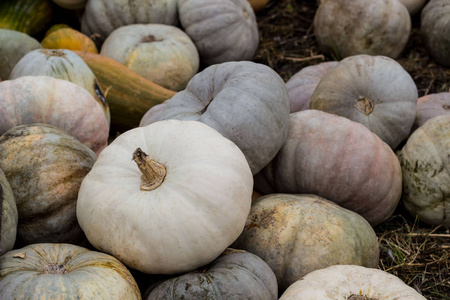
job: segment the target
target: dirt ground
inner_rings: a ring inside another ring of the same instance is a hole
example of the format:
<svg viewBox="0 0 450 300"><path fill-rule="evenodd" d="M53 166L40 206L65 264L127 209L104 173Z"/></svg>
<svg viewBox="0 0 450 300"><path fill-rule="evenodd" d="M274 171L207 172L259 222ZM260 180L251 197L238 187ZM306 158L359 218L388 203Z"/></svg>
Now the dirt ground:
<svg viewBox="0 0 450 300"><path fill-rule="evenodd" d="M428 299L450 299L450 229L439 226L427 226L408 214L400 203L392 218L375 228L380 243L381 253L379 268L397 276L421 293ZM257 19L260 31L261 42L254 61L268 65L274 69L286 81L293 75L304 67L335 59L319 51L315 40L313 24L314 15L318 5L316 0L272 0L265 9L257 14ZM450 92L450 69L437 65L429 56L423 45L420 34L420 14L412 17L412 28L409 40L406 47L398 61L412 77L417 86L419 97L432 93L445 92Z"/></svg>

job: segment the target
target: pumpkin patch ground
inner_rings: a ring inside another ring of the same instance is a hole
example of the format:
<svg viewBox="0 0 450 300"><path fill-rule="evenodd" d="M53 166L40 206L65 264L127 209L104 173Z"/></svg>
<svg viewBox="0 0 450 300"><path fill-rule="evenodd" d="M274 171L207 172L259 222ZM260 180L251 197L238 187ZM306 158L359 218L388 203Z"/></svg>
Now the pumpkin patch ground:
<svg viewBox="0 0 450 300"><path fill-rule="evenodd" d="M433 300L442 299L450 299L450 230L442 226L432 226L425 224L418 218L412 217L404 208L401 201L394 214L385 222L374 228L379 239L380 253L379 268L397 276L410 286L419 291L427 299ZM336 60L335 58L321 52L318 48L315 38L313 24L314 16L318 6L317 1L313 0L279 0L269 2L265 9L257 13L257 20L261 38L258 50L253 60L271 66L286 81L303 68L323 62ZM450 92L450 68L438 65L429 55L420 36L420 13L412 16L411 34L404 50L397 60L412 77L417 87L419 97L434 93Z"/></svg>

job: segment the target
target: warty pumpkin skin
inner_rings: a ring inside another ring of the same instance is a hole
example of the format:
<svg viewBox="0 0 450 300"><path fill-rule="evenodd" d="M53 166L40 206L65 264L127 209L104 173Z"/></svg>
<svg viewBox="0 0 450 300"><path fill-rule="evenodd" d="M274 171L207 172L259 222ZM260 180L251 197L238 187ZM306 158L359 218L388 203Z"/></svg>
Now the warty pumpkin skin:
<svg viewBox="0 0 450 300"><path fill-rule="evenodd" d="M336 265L311 272L294 283L283 293L279 300L339 300L343 299L366 300L381 300L385 299L406 300L426 300L426 298L419 294L416 290L409 286L398 277L383 270L354 265Z"/></svg>
<svg viewBox="0 0 450 300"><path fill-rule="evenodd" d="M125 65L131 70L151 81L171 90L178 91L184 89L189 80L196 74L199 68L199 54L193 42L185 32L174 26L162 24L134 24L123 26L113 31L107 38L102 46L100 54L112 58Z"/></svg>
<svg viewBox="0 0 450 300"><path fill-rule="evenodd" d="M46 123L62 129L90 148L98 155L108 142L109 128L104 112L98 103L87 90L69 81L46 76L24 76L13 80L9 80L0 82L0 135L15 126L36 123Z"/></svg>
<svg viewBox="0 0 450 300"><path fill-rule="evenodd" d="M450 114L443 114L435 117L427 121L420 127L412 133L405 145L399 153L399 160L402 168L403 180L403 193L402 200L405 207L413 216L418 216L420 221L429 224L436 225L440 224L446 226L450 226L450 158Z"/></svg>
<svg viewBox="0 0 450 300"><path fill-rule="evenodd" d="M0 256L4 254L4 253L13 249L16 238L18 221L18 214L16 202L10 185L4 173L0 167Z"/></svg>
<svg viewBox="0 0 450 300"><path fill-rule="evenodd" d="M6 29L0 29L0 81L9 79L10 74L12 70L16 64L24 55L33 50L42 48L41 44L34 38L24 33L18 31Z"/></svg>
<svg viewBox="0 0 450 300"><path fill-rule="evenodd" d="M116 29L123 26L133 24L147 24L151 23L173 25L177 25L178 19L177 0L158 0L160 1L149 0L88 0L86 4L84 12L81 19L81 32L92 38L99 48L106 38Z"/></svg>
<svg viewBox="0 0 450 300"><path fill-rule="evenodd" d="M243 232L231 247L248 251L260 257L269 265L276 275L280 294L293 283L303 276L315 270L336 264L352 264L370 267L376 267L378 263L379 253L378 239L370 224L361 216L319 196L303 194L270 194L259 198L253 203Z"/></svg>
<svg viewBox="0 0 450 300"><path fill-rule="evenodd" d="M99 250L113 255L130 267L139 271L152 274L173 274L191 271L209 263L219 256L242 232L252 202L253 180L252 173L243 153L236 145L208 126L200 122L192 121L164 120L147 126L131 129L118 136L98 157L92 169L82 182L77 199L77 218L90 243ZM158 171L145 171L149 168L153 168Z"/></svg>
<svg viewBox="0 0 450 300"><path fill-rule="evenodd" d="M59 128L46 124L37 124L17 126L6 132L0 137L0 167L4 172L10 184L17 203L19 218L17 237L17 244L22 246L34 243L45 242L70 243L79 243L86 239L76 220L75 211L78 190L82 180L92 167L96 159L94 152Z"/></svg>
<svg viewBox="0 0 450 300"><path fill-rule="evenodd" d="M283 146L272 161L259 173L255 177L255 189L262 194L277 193L295 193L319 195L361 215L373 226L380 224L391 216L397 206L402 193L402 177L400 164L393 150L376 135L362 125L346 118L320 111L311 109L290 114L289 134Z"/></svg>
<svg viewBox="0 0 450 300"><path fill-rule="evenodd" d="M194 271L166 280L148 288L143 298L147 300L203 299L225 299L274 300L278 300L278 294L277 281L275 275L268 265L259 257L247 251L227 248L220 256L211 263Z"/></svg>
<svg viewBox="0 0 450 300"><path fill-rule="evenodd" d="M408 72L397 62L390 58L383 56L355 55L342 60L339 64L325 74L311 96L310 109L316 109L342 116L362 124L376 134L394 150L401 142L407 138L415 120L418 92L414 81Z"/></svg>
<svg viewBox="0 0 450 300"><path fill-rule="evenodd" d="M39 243L10 251L0 257L0 299L16 299L43 300L57 299L64 300L87 299L110 300L141 300L141 295L136 283L130 272L122 263L112 256L106 254L70 244L61 244Z"/></svg>
<svg viewBox="0 0 450 300"><path fill-rule="evenodd" d="M206 66L232 61L236 61L251 60L256 52L259 45L259 32L254 11L247 0L178 0L178 8L180 21L184 31L188 34L195 44L200 55L200 62Z"/></svg>
<svg viewBox="0 0 450 300"><path fill-rule="evenodd" d="M399 57L405 47L409 37L411 29L411 18L409 13L405 6L396 0L334 0L332 1L322 1L317 10L314 19L314 32L319 48L323 51L333 56L337 60L350 56L361 54L388 56L395 59Z"/></svg>
<svg viewBox="0 0 450 300"><path fill-rule="evenodd" d="M189 82L185 89L181 91L165 102L165 107L159 116L159 120L171 119L200 121L210 126L235 143L245 155L254 175L272 159L283 144L287 135L289 118L289 100L285 84L281 77L272 69L265 65L248 61L228 62L211 66L196 74ZM141 126L147 125L141 119Z"/></svg>
<svg viewBox="0 0 450 300"><path fill-rule="evenodd" d="M421 14L420 33L421 31L422 40L428 52L435 61L445 67L450 67L450 31L448 25L450 21L450 1L446 0L430 0L422 10Z"/></svg>
<svg viewBox="0 0 450 300"><path fill-rule="evenodd" d="M48 76L59 79L63 79L74 83L86 89L99 104L104 112L109 126L110 120L110 113L108 104L94 74L86 63L77 54L70 50L66 49L38 49L29 52L19 60L13 69L10 75L10 79L16 79L23 76Z"/></svg>

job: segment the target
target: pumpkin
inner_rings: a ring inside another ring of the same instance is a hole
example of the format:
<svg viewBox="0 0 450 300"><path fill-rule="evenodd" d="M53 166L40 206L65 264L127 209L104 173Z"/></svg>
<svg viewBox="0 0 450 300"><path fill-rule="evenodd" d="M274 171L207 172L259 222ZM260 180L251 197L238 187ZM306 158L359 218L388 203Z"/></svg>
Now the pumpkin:
<svg viewBox="0 0 450 300"><path fill-rule="evenodd" d="M17 203L19 218L17 234L17 243L21 245L44 242L67 243L80 243L86 238L77 223L75 212L78 190L82 180L91 169L97 156L87 147L62 130L51 125L38 123L28 125L17 126L4 133L0 138L0 167L4 172L10 184Z"/></svg>
<svg viewBox="0 0 450 300"><path fill-rule="evenodd" d="M411 16L413 16L417 14L423 7L428 1L429 0L399 0L407 9Z"/></svg>
<svg viewBox="0 0 450 300"><path fill-rule="evenodd" d="M417 110L416 117L414 125L413 130L421 126L427 121L432 118L442 114L450 114L450 92L443 92L441 93L435 93L426 95L419 98L417 104Z"/></svg>
<svg viewBox="0 0 450 300"><path fill-rule="evenodd" d="M256 13L263 10L270 1L271 0L248 0L252 8L255 12Z"/></svg>
<svg viewBox="0 0 450 300"><path fill-rule="evenodd" d="M176 25L178 22L177 0L162 0L158 1L140 0L88 0L85 6L85 10L81 19L81 32L92 38L96 42L97 46L101 45L111 32L120 27L132 24L146 24L151 23L172 25Z"/></svg>
<svg viewBox="0 0 450 300"><path fill-rule="evenodd" d="M251 171L243 153L236 145L208 126L200 122L191 121L166 120L153 123L148 126L131 129L118 136L98 157L92 169L84 179L79 190L77 205L77 218L90 243L99 250L113 255L130 267L144 273L159 274L172 274L191 271L212 262L239 236L243 229L252 202L253 179Z"/></svg>
<svg viewBox="0 0 450 300"><path fill-rule="evenodd" d="M54 3L63 8L71 10L83 9L85 7L87 0L52 0Z"/></svg>
<svg viewBox="0 0 450 300"><path fill-rule="evenodd" d="M33 50L42 48L41 44L34 38L24 33L18 31L6 29L0 29L0 81L9 79L10 74L12 70L16 64L24 55Z"/></svg>
<svg viewBox="0 0 450 300"><path fill-rule="evenodd" d="M323 62L316 65L306 66L308 67L303 68L292 76L289 79L286 83L286 85L290 102L290 112L292 113L303 110L309 109L311 97L315 89L323 76L330 70L335 67L339 63L336 61L330 61L326 62Z"/></svg>
<svg viewBox="0 0 450 300"><path fill-rule="evenodd" d="M124 65L112 59L99 54L78 51L74 51L86 62L96 77L100 86L105 92L105 96L110 109L111 117L111 126L117 130L124 131L139 126L139 123L144 114L153 106L161 103L175 95L176 92L165 88L150 81L130 70Z"/></svg>
<svg viewBox="0 0 450 300"><path fill-rule="evenodd" d="M0 299L7 299L109 299L141 299L141 295L134 279L126 267L115 258L104 253L89 250L85 248L69 244L61 244L39 243L11 251L0 257Z"/></svg>
<svg viewBox="0 0 450 300"><path fill-rule="evenodd" d="M102 46L100 54L112 58L125 65L134 72L155 83L171 90L178 91L184 89L187 83L197 72L199 68L199 55L195 46L187 34L180 29L174 26L162 24L134 24L118 28L109 35Z"/></svg>
<svg viewBox="0 0 450 300"><path fill-rule="evenodd" d="M163 102L152 107L147 111L141 119L140 122L139 126L143 127L144 126L148 125L155 122L159 120L160 116L167 105L167 103Z"/></svg>
<svg viewBox="0 0 450 300"><path fill-rule="evenodd" d="M57 30L48 34L41 42L43 48L50 49L64 49L85 51L94 53L98 53L98 50L94 42L90 38L79 31L71 28L61 28Z"/></svg>
<svg viewBox="0 0 450 300"><path fill-rule="evenodd" d="M206 2L203 0L179 0L178 3L179 16L181 24L184 30L190 37L193 41L199 53L201 62L206 66L231 61L251 60L258 49L259 43L259 32L254 11L247 0L211 0Z"/></svg>
<svg viewBox="0 0 450 300"><path fill-rule="evenodd" d="M4 253L13 249L16 238L18 221L18 214L16 202L10 185L4 173L0 167L0 256L4 254Z"/></svg>
<svg viewBox="0 0 450 300"><path fill-rule="evenodd" d="M194 271L169 279L148 288L142 299L151 300L200 299L235 299L274 300L278 299L278 294L277 283L275 275L268 265L260 258L252 253L241 250L227 248L220 256L211 263Z"/></svg>
<svg viewBox="0 0 450 300"><path fill-rule="evenodd" d="M60 29L67 28L72 28L68 25L63 23L58 23L60 24L55 24L50 27L46 32L44 38L51 34L52 33Z"/></svg>
<svg viewBox="0 0 450 300"><path fill-rule="evenodd" d="M282 300L314 300L318 299L325 300L332 300L345 299L354 300L385 299L408 300L425 300L426 298L419 294L419 293L396 276L385 271L379 269L353 265L336 265L311 272L294 283L285 291L279 299Z"/></svg>
<svg viewBox="0 0 450 300"><path fill-rule="evenodd" d="M255 176L255 189L262 194L276 193L290 193L313 194L321 196L361 215L373 226L377 225L388 219L394 211L400 199L402 191L402 175L400 164L393 150L376 135L362 125L343 117L316 110L311 109L297 112L290 115L289 134L283 146L275 157L260 173Z"/></svg>
<svg viewBox="0 0 450 300"><path fill-rule="evenodd" d="M12 1L0 1L0 28L15 30L31 35L37 34L45 30L50 24L53 18L55 8L53 2L50 0L16 0Z"/></svg>
<svg viewBox="0 0 450 300"><path fill-rule="evenodd" d="M430 56L439 64L446 67L450 67L450 36L448 33L448 27L450 16L450 2L447 0L430 0L422 10L421 14L420 31L422 38L422 40Z"/></svg>
<svg viewBox="0 0 450 300"><path fill-rule="evenodd" d="M411 27L411 21L409 12L403 4L396 0L338 0L336 1L322 1L317 10L314 19L314 32L319 48L324 52L339 60L346 57L361 54L378 55L387 56L395 59L399 57L405 47L410 35Z"/></svg>
<svg viewBox="0 0 450 300"><path fill-rule="evenodd" d="M159 120L172 119L200 121L210 126L235 143L244 152L254 175L267 164L268 164L282 146L287 135L289 118L289 101L285 83L275 71L266 65L247 61L228 62L211 66L196 74L190 81L185 90L179 92L166 102L166 106L160 115Z"/></svg>
<svg viewBox="0 0 450 300"><path fill-rule="evenodd" d="M62 129L90 148L98 155L107 144L109 134L108 123L102 108L87 90L69 81L46 76L25 76L10 80L0 82L0 136L15 126L36 123L46 123Z"/></svg>
<svg viewBox="0 0 450 300"><path fill-rule="evenodd" d="M269 265L276 275L280 292L282 292L289 286L297 280L310 272L335 264L352 264L373 267L377 266L379 255L378 239L370 224L361 216L319 196L304 194L270 194L259 198L253 203L243 232L231 247L243 249L260 257Z"/></svg>
<svg viewBox="0 0 450 300"><path fill-rule="evenodd" d="M376 134L394 150L401 142L407 138L415 120L418 92L414 81L407 71L396 61L387 57L381 56L357 55L341 60L338 65L325 74L311 96L310 109L316 109L342 116L362 124Z"/></svg>
<svg viewBox="0 0 450 300"><path fill-rule="evenodd" d="M412 133L405 145L401 150L399 154L399 160L402 168L403 180L403 192L402 201L407 211L414 216L418 216L421 222L434 225L439 224L446 226L450 226L450 174L449 170L450 160L450 114L443 114L435 117L427 121L420 127Z"/></svg>
<svg viewBox="0 0 450 300"><path fill-rule="evenodd" d="M54 78L63 79L74 83L86 89L99 104L101 106L109 125L110 121L110 112L107 102L94 74L86 63L76 54L70 50L66 49L58 49L54 50L44 49L38 49L28 52L15 66L10 75L10 79L16 79L25 76L49 76Z"/></svg>

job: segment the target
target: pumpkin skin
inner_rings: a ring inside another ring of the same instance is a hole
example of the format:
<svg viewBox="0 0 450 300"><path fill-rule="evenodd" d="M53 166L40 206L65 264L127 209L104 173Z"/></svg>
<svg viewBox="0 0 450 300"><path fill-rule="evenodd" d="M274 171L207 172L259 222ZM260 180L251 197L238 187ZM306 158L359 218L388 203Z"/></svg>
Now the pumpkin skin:
<svg viewBox="0 0 450 300"><path fill-rule="evenodd" d="M87 36L77 30L70 28L60 28L55 31L48 34L41 42L42 46L47 49L60 49L77 50L90 52L94 53L98 53L98 50L94 42Z"/></svg>
<svg viewBox="0 0 450 300"><path fill-rule="evenodd" d="M241 250L227 248L221 255L210 264L199 269L164 281L148 289L142 299L152 300L199 299L235 299L274 300L278 299L277 281L275 275L269 266L260 258L252 253Z"/></svg>
<svg viewBox="0 0 450 300"><path fill-rule="evenodd" d="M196 74L199 68L199 54L194 44L186 33L174 26L161 24L134 24L118 28L109 35L102 46L100 54L112 58L125 65L131 70L145 78L155 83L171 90L178 91L184 89L189 80Z"/></svg>
<svg viewBox="0 0 450 300"><path fill-rule="evenodd" d="M137 299L141 299L141 295L134 279L126 267L115 258L104 253L89 250L85 248L69 244L59 244L42 243L31 245L11 251L0 257L0 299L22 299L26 296L29 300L46 299Z"/></svg>
<svg viewBox="0 0 450 300"><path fill-rule="evenodd" d="M13 249L16 238L18 222L18 214L16 202L10 185L4 173L0 167L0 256L9 251Z"/></svg>
<svg viewBox="0 0 450 300"><path fill-rule="evenodd" d="M45 30L50 24L53 18L55 8L53 2L50 0L16 0L12 1L0 1L0 28L15 30L31 35L37 34Z"/></svg>
<svg viewBox="0 0 450 300"><path fill-rule="evenodd" d="M151 23L172 25L176 25L178 22L177 0L162 0L158 1L146 0L139 0L135 1L129 0L88 0L86 4L84 12L81 19L81 32L92 38L99 47L109 35L112 32L116 29L123 26L133 24L146 24Z"/></svg>
<svg viewBox="0 0 450 300"><path fill-rule="evenodd" d="M19 223L17 233L17 244L22 245L44 242L69 243L80 243L86 238L77 223L75 209L78 191L82 180L91 169L96 159L94 152L59 128L46 124L37 124L17 126L6 132L0 137L0 167L4 172L11 186L17 205L19 216Z"/></svg>
<svg viewBox="0 0 450 300"><path fill-rule="evenodd" d="M252 8L255 12L256 13L263 10L265 7L270 1L271 0L248 0Z"/></svg>
<svg viewBox="0 0 450 300"><path fill-rule="evenodd" d="M107 144L109 132L108 123L103 110L87 90L69 81L46 76L24 76L19 78L0 82L0 135L15 126L36 123L46 123L62 129L90 148L98 155Z"/></svg>
<svg viewBox="0 0 450 300"><path fill-rule="evenodd" d="M339 0L337 1L322 1L317 10L314 19L314 31L319 48L326 53L330 54L337 60L350 56L361 54L388 56L395 59L399 57L405 47L409 37L411 29L411 21L409 12L403 4L396 0Z"/></svg>
<svg viewBox="0 0 450 300"><path fill-rule="evenodd" d="M111 112L111 127L120 131L125 131L135 127L139 126L139 122L145 113L153 106L161 103L175 95L176 92L165 88L150 81L137 74L129 69L124 65L112 59L99 54L85 52L75 51L88 65L95 75L101 87L105 92L105 96Z"/></svg>
<svg viewBox="0 0 450 300"><path fill-rule="evenodd" d="M63 8L71 10L83 9L85 6L87 2L87 0L52 0L54 3Z"/></svg>
<svg viewBox="0 0 450 300"><path fill-rule="evenodd" d="M377 136L362 125L339 116L312 109L290 114L289 134L283 146L275 157L260 173L255 176L255 186L257 191L263 194L274 193L303 193L319 195L361 215L373 226L380 224L392 215L400 199L402 191L402 176L399 162L393 150Z"/></svg>
<svg viewBox="0 0 450 300"><path fill-rule="evenodd" d="M185 31L194 42L200 55L200 62L206 66L232 61L251 60L258 49L259 43L259 32L254 11L247 0L178 0L178 6L179 16L181 24Z"/></svg>
<svg viewBox="0 0 450 300"><path fill-rule="evenodd" d="M166 106L160 115L159 120L171 119L200 121L210 126L235 143L244 152L254 175L272 159L283 144L287 135L289 118L289 101L285 83L277 73L266 65L245 61L240 62L229 62L210 66L194 76L183 91L178 92L175 96L165 102Z"/></svg>
<svg viewBox="0 0 450 300"><path fill-rule="evenodd" d="M18 31L6 29L0 29L0 81L9 79L10 74L12 70L16 64L24 55L33 50L42 48L41 44L37 40L30 36L24 33Z"/></svg>
<svg viewBox="0 0 450 300"><path fill-rule="evenodd" d="M29 52L16 64L10 75L10 79L16 79L25 76L48 76L59 79L63 79L74 83L86 89L99 104L101 106L109 125L110 123L110 113L108 104L94 74L86 63L76 54L70 50L66 49L58 49L54 50L44 49L38 49Z"/></svg>
<svg viewBox="0 0 450 300"><path fill-rule="evenodd" d="M414 125L415 129L421 126L430 119L439 115L446 114L450 114L450 92L444 92L440 93L429 94L419 98L417 104L417 110L416 117Z"/></svg>
<svg viewBox="0 0 450 300"><path fill-rule="evenodd" d="M425 300L425 298L395 275L389 273L375 268L367 268L362 266L352 265L335 265L319 270L313 271L291 285L279 299L282 300L314 300L318 299L329 300L352 299L384 299L407 300Z"/></svg>
<svg viewBox="0 0 450 300"><path fill-rule="evenodd" d="M238 147L215 130L200 122L190 121L167 120L157 122L145 127L131 129L118 136L99 156L92 169L83 181L79 191L77 205L77 218L90 243L99 250L113 255L130 267L142 272L152 274L173 274L191 271L209 263L219 256L242 232L252 202L253 178L248 163ZM153 178L164 181L153 190L140 190L146 189L140 169L143 164L134 162L131 158L142 157L133 154L138 147L153 160L165 166L167 175Z"/></svg>
<svg viewBox="0 0 450 300"><path fill-rule="evenodd" d="M141 119L139 126L142 127L158 121L163 111L167 104L168 103L164 102L154 106L147 111Z"/></svg>
<svg viewBox="0 0 450 300"><path fill-rule="evenodd" d="M421 14L420 33L421 31L422 40L430 56L439 64L446 67L450 67L450 38L448 26L450 17L450 2L447 0L430 0L422 10Z"/></svg>
<svg viewBox="0 0 450 300"><path fill-rule="evenodd" d="M441 224L445 226L450 226L450 175L449 171L450 159L450 114L445 114L430 119L415 131L411 135L402 149L399 154L399 160L402 168L403 180L403 193L402 200L407 211L414 216L419 216L421 222L434 225Z"/></svg>
<svg viewBox="0 0 450 300"><path fill-rule="evenodd" d="M315 195L285 194L272 194L258 198L253 204L244 231L234 243L232 247L245 250L255 254L267 262L276 275L280 292L284 291L290 285L303 276L315 270L335 264L352 264L373 267L377 266L379 255L378 239L370 224L363 217L321 197Z"/></svg>
<svg viewBox="0 0 450 300"><path fill-rule="evenodd" d="M290 112L292 113L303 110L309 109L311 97L315 89L323 76L330 70L335 67L339 63L336 61L328 61L330 62L325 62L314 65L308 66L302 69L298 72L293 75L286 83L286 85L290 102Z"/></svg>
<svg viewBox="0 0 450 300"><path fill-rule="evenodd" d="M368 128L394 149L404 140L408 137L415 119L418 96L417 88L414 81L407 71L398 63L394 60L383 56L356 55L340 61L338 65L325 74L311 96L310 108L324 111L342 116L362 124Z"/></svg>
<svg viewBox="0 0 450 300"><path fill-rule="evenodd" d="M413 16L417 14L424 6L428 1L429 0L399 0L407 9L411 16Z"/></svg>

